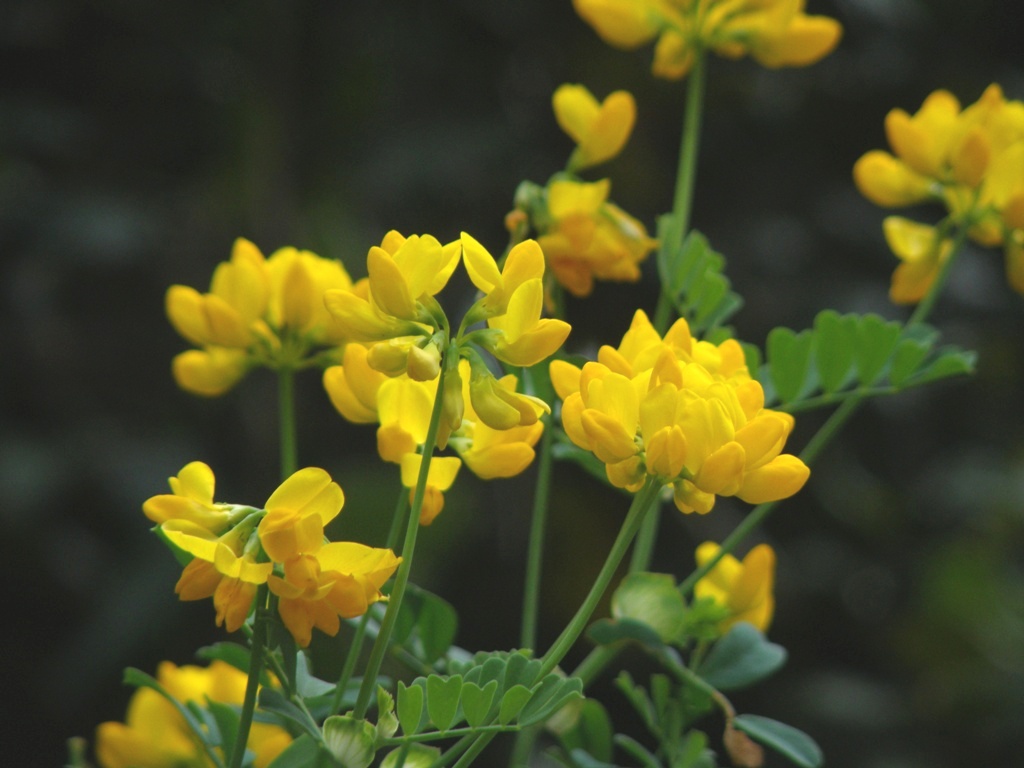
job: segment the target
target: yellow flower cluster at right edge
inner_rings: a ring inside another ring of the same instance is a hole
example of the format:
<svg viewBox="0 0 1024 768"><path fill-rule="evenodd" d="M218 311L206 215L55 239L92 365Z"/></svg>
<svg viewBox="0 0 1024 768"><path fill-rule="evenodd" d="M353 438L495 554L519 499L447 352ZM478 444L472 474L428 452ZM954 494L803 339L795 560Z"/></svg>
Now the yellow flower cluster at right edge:
<svg viewBox="0 0 1024 768"><path fill-rule="evenodd" d="M970 238L982 245L1004 247L1007 279L1013 289L1024 294L1024 102L1006 100L999 85L989 85L978 101L962 109L956 97L944 90L932 92L913 116L901 109L890 110L884 124L892 153L875 149L862 156L854 166L854 179L863 196L883 207L898 207L933 201L945 206L948 214L937 227L896 216L887 217L882 224L887 242L901 262L893 276L889 297L897 304L915 304L925 297L953 246L947 235L949 226L966 227Z"/></svg>
<svg viewBox="0 0 1024 768"><path fill-rule="evenodd" d="M784 499L798 492L809 476L809 469L798 457L780 453L793 426L792 416L764 408L764 395L761 385L749 376L741 346L733 339L717 345L693 339L685 319L678 319L662 340L644 313L639 310L618 348L601 346L597 362L587 362L582 369L562 361L551 362L552 383L563 401L562 422L568 438L603 461L611 484L635 492L641 488L649 475L672 487L675 504L680 511L706 513L712 509L717 496L735 496L754 504Z"/></svg>

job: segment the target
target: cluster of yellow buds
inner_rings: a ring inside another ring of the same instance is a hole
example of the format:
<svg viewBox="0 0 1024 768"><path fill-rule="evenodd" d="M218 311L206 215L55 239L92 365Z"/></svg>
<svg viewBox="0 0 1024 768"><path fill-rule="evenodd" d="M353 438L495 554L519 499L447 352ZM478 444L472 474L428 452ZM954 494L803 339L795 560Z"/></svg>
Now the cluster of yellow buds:
<svg viewBox="0 0 1024 768"><path fill-rule="evenodd" d="M340 619L363 615L371 604L382 598L380 589L401 562L391 551L351 542L327 542L323 527L338 515L344 503L343 491L322 468L305 468L293 474L276 489L262 508L214 502L215 475L203 462L191 462L169 481L172 493L153 496L142 505L145 514L171 543L192 557L174 588L182 601L213 597L218 626L224 624L229 632L240 628L253 608L258 586L265 583L278 598L280 618L302 648L309 645L313 626L333 636L340 629Z"/></svg>
<svg viewBox="0 0 1024 768"><path fill-rule="evenodd" d="M600 102L582 85L564 84L555 91L552 102L558 124L576 144L564 171L552 177L544 188L526 181L516 193L516 211L509 216L508 223L514 233L524 222L536 231L553 278L574 296L585 297L592 292L594 279L619 282L634 282L640 279L640 264L657 245L657 241L649 237L643 224L610 201L611 184L608 179L588 183L575 175L577 171L608 161L619 154L628 140L635 122L636 106L632 94L617 90Z"/></svg>
<svg viewBox="0 0 1024 768"><path fill-rule="evenodd" d="M202 294L190 286L174 285L166 293L166 312L173 326L185 339L199 347L176 355L171 366L176 381L183 389L199 395L218 396L230 389L253 367L261 365L274 369L296 369L316 363L315 353L331 355L346 339L338 324L327 313L322 300L325 289L350 291L355 288L342 263L291 247L280 248L267 259L255 244L241 237L234 244L230 261L220 263L214 272L209 293Z"/></svg>
<svg viewBox="0 0 1024 768"><path fill-rule="evenodd" d="M550 365L553 386L563 400L562 423L569 438L604 463L611 484L635 492L652 476L666 486L672 486L675 504L680 511L706 513L712 509L717 496L736 496L752 504L784 499L796 493L808 479L809 469L798 457L781 453L794 422L790 415L764 408L763 387L749 375L741 345L730 339L719 345L693 339L685 319L678 319L662 339L643 312L639 310L618 348L601 346L597 360L580 368L560 360Z"/></svg>
<svg viewBox="0 0 1024 768"><path fill-rule="evenodd" d="M657 39L652 70L656 76L668 79L682 78L690 71L698 51L709 49L727 58L740 58L748 54L763 66L774 68L806 66L815 63L834 49L842 33L842 26L832 18L804 14L805 0L573 0L577 12L609 45L628 50L639 48Z"/></svg>
<svg viewBox="0 0 1024 768"><path fill-rule="evenodd" d="M984 246L1004 246L1008 281L1015 290L1024 294L1024 102L1006 100L999 85L989 85L978 101L962 109L956 97L944 89L931 93L913 116L901 109L890 110L884 124L892 153L876 149L863 155L854 166L854 179L863 196L883 207L901 207L934 200L947 209L948 217L937 227L894 216L887 217L883 225L887 242L901 262L893 276L890 295L895 303L916 304L926 294L951 250L948 226L966 227L971 238Z"/></svg>
<svg viewBox="0 0 1024 768"><path fill-rule="evenodd" d="M378 447L381 458L401 465L404 485L414 488L436 396L442 397L442 416L436 445L443 449L450 444L461 456L432 459L420 521L428 525L443 508L443 493L451 485L462 462L481 478L506 477L520 473L534 458L533 446L544 428L539 419L550 407L538 398L516 392L515 376L494 377L479 352L481 348L509 366L531 366L550 356L563 343L571 328L562 320L542 318L544 256L537 242L527 239L510 250L501 268L484 246L467 233L446 246L430 235L405 237L393 231L368 252L368 290L364 296L347 290L328 290L325 295L325 305L354 343L347 345L340 365L326 369L323 384L339 413L354 423L379 423ZM455 334L435 296L443 289L461 259L470 279L483 295L468 309ZM437 391L442 365L447 366L442 393Z"/></svg>
<svg viewBox="0 0 1024 768"><path fill-rule="evenodd" d="M183 717L171 701L152 688L141 687L134 692L129 703L124 723L109 721L98 726L96 734L96 755L100 768L135 768L139 766L164 767L212 765ZM242 705L246 684L247 674L221 661L215 661L205 668L192 665L179 667L167 660L158 665L156 680L167 694L182 704L193 703L203 708L210 702L238 706ZM254 768L264 768L291 744L293 738L282 726L256 722L251 728L246 748L254 752Z"/></svg>

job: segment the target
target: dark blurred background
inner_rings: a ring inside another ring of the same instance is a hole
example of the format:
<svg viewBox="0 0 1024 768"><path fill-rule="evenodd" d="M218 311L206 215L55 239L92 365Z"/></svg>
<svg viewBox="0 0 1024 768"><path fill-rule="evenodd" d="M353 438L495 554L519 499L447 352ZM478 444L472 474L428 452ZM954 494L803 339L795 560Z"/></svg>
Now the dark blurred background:
<svg viewBox="0 0 1024 768"><path fill-rule="evenodd" d="M179 569L149 531L139 507L188 461L201 458L215 468L219 499L260 504L277 484L274 379L260 371L220 400L199 400L174 388L170 358L186 347L163 317L163 294L172 282L204 288L236 236L247 236L268 252L289 243L340 259L359 277L367 248L391 228L452 239L464 228L497 252L506 242L502 221L520 179L543 183L572 149L550 115L550 95L561 82L584 82L600 97L620 87L635 91L640 109L635 135L622 156L607 166L615 200L649 225L670 203L685 85L649 77L650 49L628 54L604 46L565 0L198 2L5 0L0 6L0 309L6 331L0 339L0 556L3 584L2 681L4 765L61 765L67 736L91 736L97 722L122 718L129 693L119 682L126 664L152 671L160 658L188 664L196 648L220 638L209 602L179 605L172 592ZM777 511L759 535L779 551L778 608L771 636L791 651L790 663L774 680L735 697L737 708L789 722L816 736L833 768L942 768L1020 764L1024 715L1024 301L1006 287L1000 252L972 248L959 263L934 318L948 340L980 351L977 376L870 404L818 462L807 490ZM712 60L694 223L729 260L729 276L748 304L734 321L741 338L759 344L775 324L804 329L822 307L905 317L885 299L894 260L880 236L884 212L861 199L850 181L851 166L863 151L884 146L883 118L896 105L914 112L929 92L944 86L970 104L994 81L1012 98L1024 98L1021 33L1011 0L811 0L809 11L838 17L847 29L839 50L808 70L766 71L747 61ZM413 580L447 597L461 612L458 642L471 649L505 649L516 643L531 478L482 484L465 474L440 517L421 537ZM333 531L337 537L381 544L394 499L395 472L375 459L373 429L352 427L335 415L313 374L300 381L300 463L325 466L347 491L346 509ZM558 465L547 558L541 641L550 643L589 585L622 518L625 502L568 466ZM618 340L636 307L654 307L653 268L639 286L599 286L591 298L568 303L575 351ZM703 519L666 510L654 569L688 574L696 543L725 536L747 510L724 502ZM802 417L790 445L799 451L822 417ZM617 720L623 700L604 688Z"/></svg>

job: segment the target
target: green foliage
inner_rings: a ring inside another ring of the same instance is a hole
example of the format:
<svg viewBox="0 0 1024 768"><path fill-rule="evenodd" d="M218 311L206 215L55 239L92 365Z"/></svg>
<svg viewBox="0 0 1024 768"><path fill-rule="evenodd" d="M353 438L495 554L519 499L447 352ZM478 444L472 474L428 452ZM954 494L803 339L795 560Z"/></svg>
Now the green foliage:
<svg viewBox="0 0 1024 768"><path fill-rule="evenodd" d="M799 730L770 718L754 715L741 715L734 718L733 725L737 730L741 730L755 740L777 751L802 768L817 768L822 765L824 759L821 749L811 737Z"/></svg>
<svg viewBox="0 0 1024 768"><path fill-rule="evenodd" d="M297 738L280 754L271 762L268 768L307 768L312 765L316 765L322 768L333 768L338 765L331 755L320 747L319 743L308 734L304 734Z"/></svg>
<svg viewBox="0 0 1024 768"><path fill-rule="evenodd" d="M679 638L685 623L686 604L677 588L674 577L668 574L639 572L630 574L624 578L612 596L611 605L612 616L617 619L635 619L654 629L660 639L666 643Z"/></svg>
<svg viewBox="0 0 1024 768"><path fill-rule="evenodd" d="M392 642L401 646L426 664L431 665L447 653L455 638L458 618L455 609L446 601L429 591L410 583L407 586L392 638Z"/></svg>
<svg viewBox="0 0 1024 768"><path fill-rule="evenodd" d="M717 690L732 690L748 686L771 675L785 663L787 654L782 646L768 641L762 633L749 623L739 622L724 636L713 645L710 651L696 669L697 674Z"/></svg>
<svg viewBox="0 0 1024 768"><path fill-rule="evenodd" d="M574 722L567 728L558 730L559 742L565 751L571 755L581 753L600 763L607 763L612 759L613 741L612 723L605 707L595 699L585 699L574 714Z"/></svg>
<svg viewBox="0 0 1024 768"><path fill-rule="evenodd" d="M664 246L658 251L657 264L661 284L678 315L687 319L693 333L701 333L720 326L742 306L742 298L731 290L731 283L724 274L725 260L722 255L712 250L706 238L698 231L692 230L679 246L674 246L666 231L670 229L670 216L661 216L658 221L658 236Z"/></svg>
<svg viewBox="0 0 1024 768"><path fill-rule="evenodd" d="M939 333L928 326L921 324L905 327L874 315L842 315L832 310L825 310L816 317L813 328L798 333L783 327L772 329L766 341L766 362L759 368L759 379L764 387L768 404L778 402L783 410L794 411L838 402L847 397L895 393L936 380L973 372L975 354L952 346L938 346Z"/></svg>

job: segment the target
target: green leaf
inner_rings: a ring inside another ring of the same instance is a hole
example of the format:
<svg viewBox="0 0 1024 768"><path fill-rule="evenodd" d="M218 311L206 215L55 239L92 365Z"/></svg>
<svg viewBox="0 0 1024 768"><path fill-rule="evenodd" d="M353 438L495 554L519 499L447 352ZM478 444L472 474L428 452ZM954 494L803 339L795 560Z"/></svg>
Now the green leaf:
<svg viewBox="0 0 1024 768"><path fill-rule="evenodd" d="M630 619L649 626L664 643L678 638L684 626L686 607L682 596L676 587L675 579L671 575L640 572L626 576L611 597L611 614L616 619Z"/></svg>
<svg viewBox="0 0 1024 768"><path fill-rule="evenodd" d="M892 358L889 379L894 386L899 387L917 370L927 357L930 347L927 342L909 338L905 338L898 343Z"/></svg>
<svg viewBox="0 0 1024 768"><path fill-rule="evenodd" d="M403 733L409 737L419 732L422 719L425 692L423 687L416 684L406 687L404 683L399 680L397 690L397 712Z"/></svg>
<svg viewBox="0 0 1024 768"><path fill-rule="evenodd" d="M856 347L857 317L853 315L841 316L833 310L825 310L816 317L814 325L814 356L822 390L827 393L836 392L846 384L852 374Z"/></svg>
<svg viewBox="0 0 1024 768"><path fill-rule="evenodd" d="M206 707L216 722L216 726L219 733L221 746L235 745L240 719L240 715L237 707L207 699Z"/></svg>
<svg viewBox="0 0 1024 768"><path fill-rule="evenodd" d="M949 377L974 373L977 354L972 351L965 351L954 347L950 347L940 351L933 360L910 376L905 382L905 386L916 386Z"/></svg>
<svg viewBox="0 0 1024 768"><path fill-rule="evenodd" d="M461 701L464 715L469 726L475 728L484 724L487 720L498 684L496 680L491 680L483 687L471 682L464 682L462 689L462 697Z"/></svg>
<svg viewBox="0 0 1024 768"><path fill-rule="evenodd" d="M537 679L542 665L540 660L528 658L522 651L510 654L506 666L503 681L502 689L506 691L518 684L529 688L533 686Z"/></svg>
<svg viewBox="0 0 1024 768"><path fill-rule="evenodd" d="M755 740L777 751L802 768L817 768L822 765L824 759L821 749L812 738L798 729L769 718L755 715L741 715L734 718L733 725L736 729L741 730Z"/></svg>
<svg viewBox="0 0 1024 768"><path fill-rule="evenodd" d="M378 718L376 726L377 739L381 741L393 737L400 725L395 713L395 704L394 697L382 686L378 685L377 692L377 706Z"/></svg>
<svg viewBox="0 0 1024 768"><path fill-rule="evenodd" d="M568 704L563 711L578 708L575 723L557 734L564 749L568 752L579 749L599 760L606 762L612 759L613 744L612 742L613 732L611 720L604 706L598 700L589 698L579 702Z"/></svg>
<svg viewBox="0 0 1024 768"><path fill-rule="evenodd" d="M877 381L890 357L901 334L900 323L888 322L873 313L861 317L857 325L855 337L855 351L854 360L859 382L864 386L871 386Z"/></svg>
<svg viewBox="0 0 1024 768"><path fill-rule="evenodd" d="M582 682L579 678L565 678L553 673L545 677L539 686L533 691L530 699L519 714L519 723L525 726L537 724L545 721L571 699L581 696L583 687Z"/></svg>
<svg viewBox="0 0 1024 768"><path fill-rule="evenodd" d="M721 690L732 690L750 685L774 673L785 663L787 656L786 650L782 646L769 642L760 631L747 622L739 622L723 637L714 644L705 659L697 669L697 673L712 686Z"/></svg>
<svg viewBox="0 0 1024 768"><path fill-rule="evenodd" d="M446 731L450 729L456 717L463 684L462 677L458 675L446 678L438 675L430 675L426 682L426 703L429 718L439 731Z"/></svg>
<svg viewBox="0 0 1024 768"><path fill-rule="evenodd" d="M432 664L448 651L454 640L457 629L457 612L448 602L428 591L410 583L407 588L395 625L394 634L395 642L406 647L408 650L427 664Z"/></svg>
<svg viewBox="0 0 1024 768"><path fill-rule="evenodd" d="M317 678L311 674L307 652L297 652L296 657L296 676L295 683L298 694L304 698L321 696L332 694L336 688L336 684Z"/></svg>
<svg viewBox="0 0 1024 768"><path fill-rule="evenodd" d="M599 645L611 645L621 642L632 641L651 648L658 648L664 645L661 638L655 630L646 624L632 619L625 618L620 620L606 619L601 619L591 625L586 632L587 637Z"/></svg>
<svg viewBox="0 0 1024 768"><path fill-rule="evenodd" d="M298 725L304 730L315 737L319 736L320 730L316 722L312 721L307 713L290 701L278 691L268 688L261 688L258 695L258 703L260 708L268 712L274 713Z"/></svg>
<svg viewBox="0 0 1024 768"><path fill-rule="evenodd" d="M576 748L569 752L570 757L574 765L578 768L620 768L617 766L607 761L607 759L600 759L593 756L581 748Z"/></svg>
<svg viewBox="0 0 1024 768"><path fill-rule="evenodd" d="M709 759L712 753L707 748L708 737L702 731L692 730L684 737L679 764L676 768L698 768L704 765L715 765Z"/></svg>
<svg viewBox="0 0 1024 768"><path fill-rule="evenodd" d="M614 739L616 745L626 752L632 757L640 762L642 768L662 768L662 765L656 757L641 744L634 739L624 734L617 734Z"/></svg>
<svg viewBox="0 0 1024 768"><path fill-rule="evenodd" d="M322 752L317 742L309 734L304 734L297 738L269 764L268 768L308 768L313 765L320 765L324 767L337 765L330 756ZM319 755L321 763L316 763Z"/></svg>
<svg viewBox="0 0 1024 768"><path fill-rule="evenodd" d="M768 334L766 345L766 352L772 384L780 401L786 403L796 400L806 388L813 340L812 332L804 331L798 334L785 327L777 327Z"/></svg>
<svg viewBox="0 0 1024 768"><path fill-rule="evenodd" d="M531 691L521 684L517 684L505 691L502 699L498 717L500 725L507 725L515 719L531 697Z"/></svg>
<svg viewBox="0 0 1024 768"><path fill-rule="evenodd" d="M213 661L217 660L222 661L244 672L248 672L250 661L250 654L249 649L239 644L230 642L219 642L200 648L196 653L197 657L204 660Z"/></svg>

